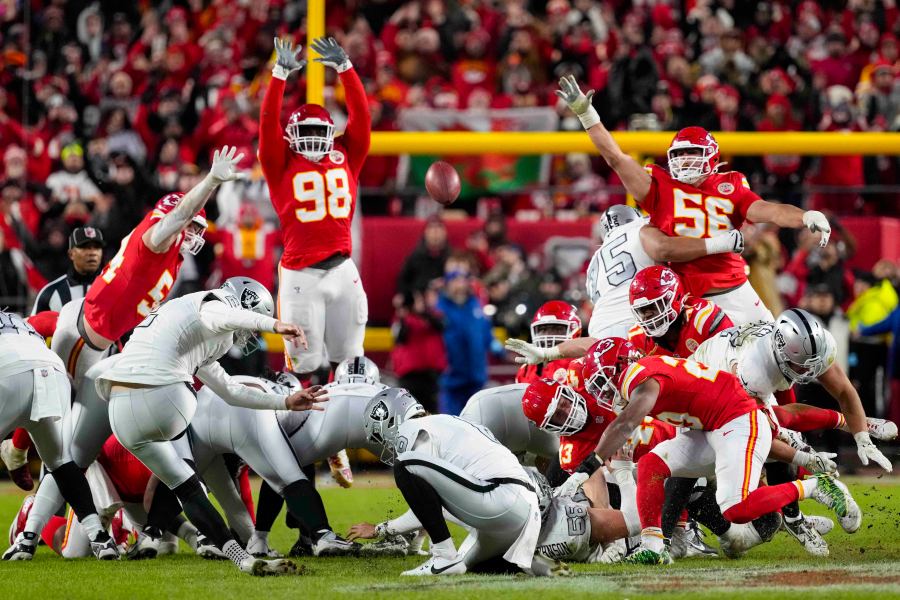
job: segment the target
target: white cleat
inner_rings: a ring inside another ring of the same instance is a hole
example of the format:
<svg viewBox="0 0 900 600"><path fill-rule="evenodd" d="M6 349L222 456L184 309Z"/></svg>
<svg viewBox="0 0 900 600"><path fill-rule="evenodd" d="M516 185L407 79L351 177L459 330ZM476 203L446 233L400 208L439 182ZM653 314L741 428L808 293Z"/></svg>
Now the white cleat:
<svg viewBox="0 0 900 600"><path fill-rule="evenodd" d="M35 554L37 541L36 537L33 533L25 532L20 532L9 549L5 551L2 556L2 560L6 561L17 560L32 560Z"/></svg>
<svg viewBox="0 0 900 600"><path fill-rule="evenodd" d="M353 482L353 473L346 450L340 450L338 453L328 458L328 464L333 478L341 487L348 488L352 486Z"/></svg>
<svg viewBox="0 0 900 600"><path fill-rule="evenodd" d="M799 542L809 554L819 557L827 557L829 553L828 545L819 532L808 519L801 515L800 518L792 522L785 519L783 525L785 531Z"/></svg>
<svg viewBox="0 0 900 600"><path fill-rule="evenodd" d="M837 516L842 528L849 533L855 533L859 528L862 521L862 512L845 485L841 482L828 475L818 475L816 487L810 497L833 510Z"/></svg>
<svg viewBox="0 0 900 600"><path fill-rule="evenodd" d="M718 537L721 551L727 558L734 559L740 558L748 550L760 544L764 541L751 524L732 524L728 530L724 535Z"/></svg>
<svg viewBox="0 0 900 600"><path fill-rule="evenodd" d="M403 572L402 571L401 576L432 576L447 575L464 574L467 570L462 556L457 556L450 560L440 557L432 557L417 567Z"/></svg>
<svg viewBox="0 0 900 600"><path fill-rule="evenodd" d="M197 538L196 554L207 560L226 560L228 557L208 538L200 534Z"/></svg>
<svg viewBox="0 0 900 600"><path fill-rule="evenodd" d="M868 417L867 420L867 429L871 437L879 440L886 441L895 440L898 436L898 428L896 424L888 420Z"/></svg>
<svg viewBox="0 0 900 600"><path fill-rule="evenodd" d="M254 531L247 545L246 551L252 556L256 558L282 558L283 555L269 546L267 538L260 538Z"/></svg>
<svg viewBox="0 0 900 600"><path fill-rule="evenodd" d="M298 568L292 560L284 559L266 560L252 557L248 557L242 561L240 568L241 572L249 574L253 576L266 576L289 575L298 574Z"/></svg>
<svg viewBox="0 0 900 600"><path fill-rule="evenodd" d="M24 498L19 510L10 525L8 542L12 545L14 544L20 533L24 531L27 520L35 500L35 495L29 495Z"/></svg>
<svg viewBox="0 0 900 600"><path fill-rule="evenodd" d="M126 551L125 558L128 560L136 560L155 559L160 552L161 539L152 537L143 532L138 535L134 544Z"/></svg>
<svg viewBox="0 0 900 600"><path fill-rule="evenodd" d="M805 520L809 524L822 536L826 535L831 532L834 526L834 521L831 519L823 516L813 515L804 515Z"/></svg>
<svg viewBox="0 0 900 600"><path fill-rule="evenodd" d="M361 544L348 541L336 535L333 531L329 531L320 537L313 545L313 555L319 557L344 556L349 556L358 554L360 550Z"/></svg>

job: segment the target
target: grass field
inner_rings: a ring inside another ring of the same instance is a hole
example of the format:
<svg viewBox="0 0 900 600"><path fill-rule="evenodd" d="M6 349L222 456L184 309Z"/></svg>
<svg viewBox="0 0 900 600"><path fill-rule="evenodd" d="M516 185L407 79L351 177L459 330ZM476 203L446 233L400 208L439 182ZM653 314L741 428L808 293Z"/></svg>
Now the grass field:
<svg viewBox="0 0 900 600"><path fill-rule="evenodd" d="M670 567L659 568L592 565L575 565L575 577L555 580L502 576L469 576L409 580L398 576L401 570L417 565L421 557L370 559L304 559L305 576L257 579L241 574L229 563L205 561L186 552L152 561L103 563L90 559L64 561L44 546L31 563L0 563L0 598L26 597L39 599L220 598L262 599L359 597L384 598L484 598L488 597L553 599L558 598L714 598L728 596L746 598L900 598L900 479L848 479L865 516L861 530L851 537L838 528L826 537L831 545L831 557L814 560L782 532L773 542L756 549L739 562L721 559L688 559ZM365 475L358 477L358 486L348 490L324 487L322 491L335 530L344 533L351 524L363 520L376 522L405 508L397 490L380 485L365 485ZM4 533L24 494L6 482L0 484L0 522ZM285 552L296 538L280 518L272 537L274 546ZM808 513L822 513L817 505L808 501L802 505Z"/></svg>

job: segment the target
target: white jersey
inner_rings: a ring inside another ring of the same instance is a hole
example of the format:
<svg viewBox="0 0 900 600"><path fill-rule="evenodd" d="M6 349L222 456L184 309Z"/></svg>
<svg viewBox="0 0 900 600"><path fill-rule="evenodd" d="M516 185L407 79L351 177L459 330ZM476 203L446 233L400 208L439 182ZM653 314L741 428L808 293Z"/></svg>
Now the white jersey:
<svg viewBox="0 0 900 600"><path fill-rule="evenodd" d="M65 374L65 367L60 358L48 348L44 339L23 318L16 314L0 311L0 377L7 377L42 367L51 367Z"/></svg>
<svg viewBox="0 0 900 600"><path fill-rule="evenodd" d="M473 477L485 481L496 479L515 479L524 483L531 489L532 484L530 478L513 454L499 442L487 428L470 422L458 417L447 415L431 415L405 421L399 427L396 450L398 456L409 450L429 454L453 465Z"/></svg>
<svg viewBox="0 0 900 600"><path fill-rule="evenodd" d="M646 252L640 240L640 230L649 220L639 219L613 229L607 236L603 244L594 254L588 268L586 282L588 297L594 306L587 333L592 337L599 338L613 336L627 337L627 332L635 323L629 301L629 285L638 271L657 264Z"/></svg>
<svg viewBox="0 0 900 600"><path fill-rule="evenodd" d="M459 416L470 422L482 425L489 429L499 442L516 455L528 453L554 459L558 456L559 438L555 434L542 430L528 420L522 409L522 397L529 384L512 384L485 389L471 396Z"/></svg>
<svg viewBox="0 0 900 600"><path fill-rule="evenodd" d="M577 562L586 562L593 549L591 543L591 524L588 510L591 504L580 490L573 495L561 496L553 498L542 524L536 552L549 559Z"/></svg>
<svg viewBox="0 0 900 600"><path fill-rule="evenodd" d="M302 466L325 460L344 448L366 448L378 455L381 451L380 447L367 441L364 426L364 409L369 400L388 386L380 384L352 383L346 384L332 383L323 387L328 393L328 399L321 411L277 411L278 421Z"/></svg>
<svg viewBox="0 0 900 600"><path fill-rule="evenodd" d="M711 367L729 372L737 376L745 390L751 395L769 404L775 402L771 396L775 392L789 389L792 385L784 376L777 364L772 349L772 336L774 332L774 323L759 321L725 330L701 344L690 358Z"/></svg>

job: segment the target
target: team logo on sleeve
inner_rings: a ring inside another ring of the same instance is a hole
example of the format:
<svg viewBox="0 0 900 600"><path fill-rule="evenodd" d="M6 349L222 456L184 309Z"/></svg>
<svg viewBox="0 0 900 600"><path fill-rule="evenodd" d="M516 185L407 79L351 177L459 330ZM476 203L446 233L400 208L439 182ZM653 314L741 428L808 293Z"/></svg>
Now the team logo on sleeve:
<svg viewBox="0 0 900 600"><path fill-rule="evenodd" d="M732 194L734 191L734 185L728 182L723 182L718 185L717 189L719 193L726 195Z"/></svg>
<svg viewBox="0 0 900 600"><path fill-rule="evenodd" d="M248 310L252 310L261 303L261 299L257 293L246 287L241 294L240 302L243 308Z"/></svg>
<svg viewBox="0 0 900 600"><path fill-rule="evenodd" d="M686 340L685 344L686 346L692 353L695 352L699 345L697 341L691 338L690 338Z"/></svg>
<svg viewBox="0 0 900 600"><path fill-rule="evenodd" d="M339 165L345 163L345 157L343 153L339 151L335 150L329 153L329 158L332 163Z"/></svg>

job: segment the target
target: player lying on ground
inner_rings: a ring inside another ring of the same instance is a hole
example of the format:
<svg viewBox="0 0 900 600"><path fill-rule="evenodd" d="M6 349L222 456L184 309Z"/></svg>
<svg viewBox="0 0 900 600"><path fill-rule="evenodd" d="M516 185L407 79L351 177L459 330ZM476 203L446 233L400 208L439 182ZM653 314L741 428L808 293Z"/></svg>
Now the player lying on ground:
<svg viewBox="0 0 900 600"><path fill-rule="evenodd" d="M208 500L194 471L185 459L191 458L187 439L183 435L196 411L197 401L189 385L195 376L228 403L261 410L314 410L324 394L318 389L303 390L290 394L266 392L235 382L216 361L235 345L247 351L258 343L254 332L269 331L291 338L304 336L300 327L273 319L274 303L268 291L253 279L237 277L226 281L222 288L190 294L162 305L151 313L135 331L123 350L121 359L97 379L98 390L103 398L109 400L109 419L117 439L155 474L177 498L189 519L243 572L259 575L293 572L296 567L288 560L267 561L253 558L236 542L219 514Z"/></svg>
<svg viewBox="0 0 900 600"><path fill-rule="evenodd" d="M707 239L734 230L739 230L745 221L756 223L772 223L781 227L795 228L806 227L815 232L821 232L821 245L827 245L831 229L823 213L765 201L750 190L746 177L738 172L721 172L719 146L711 134L700 127L687 127L676 134L667 152L668 171L655 165L645 168L618 146L591 103L593 91L583 94L573 76L561 78L557 93L578 117L593 143L641 208L650 214L650 223L667 236ZM688 291L696 297L713 297L737 325L762 319L772 321L773 317L747 281L745 261L736 253L721 253L682 263L672 263L675 270L684 278Z"/></svg>

